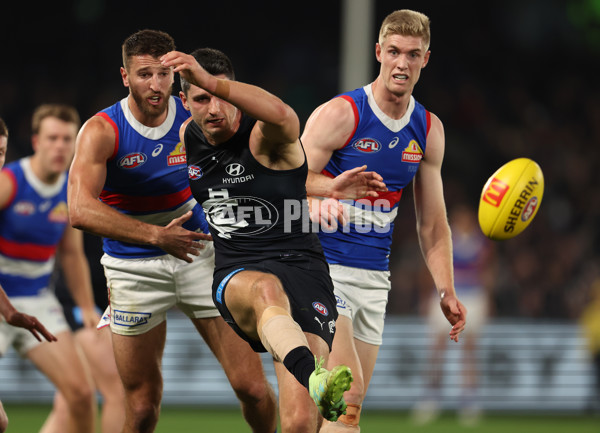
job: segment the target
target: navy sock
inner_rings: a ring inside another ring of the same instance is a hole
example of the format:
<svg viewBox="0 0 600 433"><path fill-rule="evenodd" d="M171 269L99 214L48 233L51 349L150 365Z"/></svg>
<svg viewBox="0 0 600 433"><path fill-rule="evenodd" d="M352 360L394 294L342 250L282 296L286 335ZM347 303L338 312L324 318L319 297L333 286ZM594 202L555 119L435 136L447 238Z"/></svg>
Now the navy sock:
<svg viewBox="0 0 600 433"><path fill-rule="evenodd" d="M314 356L307 346L299 346L288 353L283 362L284 366L293 374L298 381L308 389L309 389L309 378L315 368Z"/></svg>

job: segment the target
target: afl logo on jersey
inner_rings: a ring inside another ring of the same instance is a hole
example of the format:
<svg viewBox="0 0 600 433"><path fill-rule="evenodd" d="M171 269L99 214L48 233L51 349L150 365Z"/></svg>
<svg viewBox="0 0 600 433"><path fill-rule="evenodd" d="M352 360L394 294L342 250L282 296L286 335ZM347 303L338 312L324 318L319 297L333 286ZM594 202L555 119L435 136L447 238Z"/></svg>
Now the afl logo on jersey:
<svg viewBox="0 0 600 433"><path fill-rule="evenodd" d="M188 176L190 180L196 180L200 179L203 175L202 169L198 166L194 165L190 165L188 168Z"/></svg>
<svg viewBox="0 0 600 433"><path fill-rule="evenodd" d="M122 157L118 162L118 166L125 169L132 169L140 166L144 164L147 160L147 156L143 153L131 153Z"/></svg>
<svg viewBox="0 0 600 433"><path fill-rule="evenodd" d="M377 152L382 148L381 144L377 140L370 138L361 138L353 143L353 147L358 150L365 153L373 153Z"/></svg>
<svg viewBox="0 0 600 433"><path fill-rule="evenodd" d="M242 174L245 170L244 166L238 163L233 163L228 165L225 169L227 173L231 176L238 176Z"/></svg>

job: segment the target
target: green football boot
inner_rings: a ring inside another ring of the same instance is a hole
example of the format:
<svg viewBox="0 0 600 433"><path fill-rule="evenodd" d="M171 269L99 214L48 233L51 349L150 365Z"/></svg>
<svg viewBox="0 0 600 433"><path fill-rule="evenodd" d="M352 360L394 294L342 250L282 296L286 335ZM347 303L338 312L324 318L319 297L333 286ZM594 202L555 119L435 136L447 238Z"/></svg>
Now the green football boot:
<svg viewBox="0 0 600 433"><path fill-rule="evenodd" d="M309 379L309 394L316 404L321 414L326 420L334 422L345 412L347 406L343 397L344 392L350 389L351 383L353 379L350 368L344 365L339 365L335 367L330 371L321 367L324 362L323 357L318 363L315 355L315 369Z"/></svg>

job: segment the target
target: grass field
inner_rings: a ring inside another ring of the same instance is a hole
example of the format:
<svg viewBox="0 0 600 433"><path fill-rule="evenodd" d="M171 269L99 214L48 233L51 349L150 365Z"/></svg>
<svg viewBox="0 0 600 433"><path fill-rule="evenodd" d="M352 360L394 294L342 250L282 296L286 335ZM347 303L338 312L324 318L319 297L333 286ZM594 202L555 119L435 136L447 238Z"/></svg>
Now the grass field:
<svg viewBox="0 0 600 433"><path fill-rule="evenodd" d="M412 424L406 412L385 412L367 411L361 418L361 433L463 433L467 432L490 433L600 433L600 417L567 415L525 415L487 414L478 425L473 427L465 427L459 424L454 416L449 414L426 426L416 426ZM156 433L246 433L250 432L238 410L214 408L192 408L168 406L163 408ZM47 405L24 405L4 404L10 420L7 433L37 433L50 409Z"/></svg>

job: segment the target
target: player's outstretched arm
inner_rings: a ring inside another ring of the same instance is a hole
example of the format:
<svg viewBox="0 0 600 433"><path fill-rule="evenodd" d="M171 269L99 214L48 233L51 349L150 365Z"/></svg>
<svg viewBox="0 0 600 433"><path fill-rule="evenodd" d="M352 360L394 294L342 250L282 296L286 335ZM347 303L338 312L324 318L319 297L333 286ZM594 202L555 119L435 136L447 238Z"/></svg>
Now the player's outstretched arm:
<svg viewBox="0 0 600 433"><path fill-rule="evenodd" d="M444 154L444 135L443 126L438 117L431 114L431 127L428 135L425 156L421 162L413 183L414 197L417 226L417 233L424 258L440 296L442 311L453 327L450 333L451 340L458 341L459 334L464 328L466 321L466 310L457 299L454 287L451 232L448 221L444 197L441 170Z"/></svg>
<svg viewBox="0 0 600 433"><path fill-rule="evenodd" d="M106 179L106 163L113 153L115 144L115 134L108 122L97 115L87 121L78 134L75 155L70 169L68 189L69 218L72 226L96 235L131 243L153 245L161 248L168 253L188 262L193 261L187 254L198 255L201 247L198 241L211 239L208 235L187 230L181 227L183 216L164 227L149 224L130 218L98 200ZM183 219L189 219L191 215Z"/></svg>

